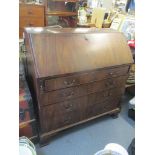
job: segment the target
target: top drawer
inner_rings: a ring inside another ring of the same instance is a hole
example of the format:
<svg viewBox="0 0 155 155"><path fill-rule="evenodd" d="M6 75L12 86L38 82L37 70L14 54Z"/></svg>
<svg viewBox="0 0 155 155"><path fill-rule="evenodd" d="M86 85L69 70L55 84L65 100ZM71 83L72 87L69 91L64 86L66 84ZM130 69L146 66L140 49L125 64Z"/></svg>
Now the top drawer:
<svg viewBox="0 0 155 155"><path fill-rule="evenodd" d="M87 83L93 82L95 81L99 81L107 78L111 78L127 74L129 69L129 66L123 66L121 67L113 68L98 70L99 71L86 72L88 73L83 73L76 75L69 76L65 77L55 78L48 79L42 82L41 87L43 90L44 91L50 91L65 88L82 84Z"/></svg>
<svg viewBox="0 0 155 155"><path fill-rule="evenodd" d="M40 6L28 5L20 5L19 11L19 15L23 17L31 16L32 17L44 17L44 6Z"/></svg>

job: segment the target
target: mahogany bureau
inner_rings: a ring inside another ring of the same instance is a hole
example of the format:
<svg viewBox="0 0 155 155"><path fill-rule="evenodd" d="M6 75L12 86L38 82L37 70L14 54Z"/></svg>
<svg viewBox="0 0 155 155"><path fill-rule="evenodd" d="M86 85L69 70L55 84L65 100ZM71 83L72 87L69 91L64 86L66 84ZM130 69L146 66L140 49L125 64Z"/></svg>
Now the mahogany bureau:
<svg viewBox="0 0 155 155"><path fill-rule="evenodd" d="M120 101L125 89L125 84L128 77L130 66L133 62L132 55L130 50L122 33L108 29L80 28L75 29L65 28L60 29L56 28L41 27L39 28L26 28L25 31L26 56L27 68L27 75L30 87L33 94L36 105L39 122L39 128L40 144L47 144L49 140L52 136L60 131L96 118L105 115L110 114L110 115L119 113L121 108Z"/></svg>

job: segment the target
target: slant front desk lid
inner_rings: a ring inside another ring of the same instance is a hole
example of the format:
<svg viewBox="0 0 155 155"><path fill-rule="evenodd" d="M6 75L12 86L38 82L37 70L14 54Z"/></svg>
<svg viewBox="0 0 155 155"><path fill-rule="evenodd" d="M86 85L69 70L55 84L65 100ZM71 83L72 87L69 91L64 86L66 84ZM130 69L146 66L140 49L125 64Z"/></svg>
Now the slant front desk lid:
<svg viewBox="0 0 155 155"><path fill-rule="evenodd" d="M66 74L70 73L74 73L83 71L108 67L132 63L133 61L131 52L127 44L127 42L123 34L109 29L84 28L78 28L74 29L70 28L52 28L46 27L44 28L25 28L25 34L29 39L29 43L35 64L34 69L35 67L36 76L40 78Z"/></svg>

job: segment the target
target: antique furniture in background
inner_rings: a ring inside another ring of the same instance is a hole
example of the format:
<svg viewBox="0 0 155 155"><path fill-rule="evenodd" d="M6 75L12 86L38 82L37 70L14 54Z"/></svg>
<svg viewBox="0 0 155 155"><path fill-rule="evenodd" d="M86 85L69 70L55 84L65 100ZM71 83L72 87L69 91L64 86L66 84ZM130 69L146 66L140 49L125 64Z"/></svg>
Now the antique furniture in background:
<svg viewBox="0 0 155 155"><path fill-rule="evenodd" d="M30 140L34 142L38 142L38 129L35 115L34 110L33 102L32 99L30 91L28 87L27 82L25 77L24 68L22 60L20 60L19 67L19 136L25 136L29 138Z"/></svg>
<svg viewBox="0 0 155 155"><path fill-rule="evenodd" d="M74 29L70 28L50 28L47 27L43 28L37 28L25 29L26 58L27 66L27 76L31 90L33 93L40 125L39 132L40 140L40 144L46 144L52 136L60 131L91 120L101 116L109 114L112 115L116 115L120 112L121 106L120 102L125 89L126 82L130 68L131 63L133 63L132 55L125 38L123 34L109 29L79 28Z"/></svg>
<svg viewBox="0 0 155 155"><path fill-rule="evenodd" d="M77 16L78 4L78 0L65 0L67 1L61 0L44 0L45 9L46 25L46 26L59 25L63 27L76 27L77 21Z"/></svg>
<svg viewBox="0 0 155 155"><path fill-rule="evenodd" d="M20 3L19 6L19 38L22 38L23 36L24 27L43 27L45 25L44 10L44 6L42 5L30 4Z"/></svg>

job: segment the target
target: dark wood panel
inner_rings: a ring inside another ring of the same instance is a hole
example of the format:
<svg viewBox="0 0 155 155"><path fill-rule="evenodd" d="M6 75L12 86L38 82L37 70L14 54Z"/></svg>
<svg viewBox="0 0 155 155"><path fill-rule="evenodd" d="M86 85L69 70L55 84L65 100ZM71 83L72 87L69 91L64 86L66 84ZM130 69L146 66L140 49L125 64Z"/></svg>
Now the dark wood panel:
<svg viewBox="0 0 155 155"><path fill-rule="evenodd" d="M108 98L106 97L101 100L96 102L93 105L92 103L91 99L90 101L91 95L88 95L74 100L70 100L42 108L41 110L42 130L43 134L45 132L49 132L50 130L54 130L70 124L72 124L76 122L81 121L89 117L93 117L94 116L114 109L118 107L118 103L121 95L117 96L111 96L111 98Z"/></svg>
<svg viewBox="0 0 155 155"><path fill-rule="evenodd" d="M129 48L124 37L121 33L98 33L84 34L80 32L78 33L59 33L54 29L46 31L50 33L42 33L43 30L41 30L39 35L37 32L31 34L33 47L35 61L37 66L38 71L38 75L40 78L53 76L60 75L64 75L70 73L74 73L82 71L86 71L96 69L132 63L132 56ZM54 49L52 45L54 43L55 47ZM40 62L40 56L43 59ZM75 29L76 32L79 29ZM45 63L48 62L48 66L47 63Z"/></svg>
<svg viewBox="0 0 155 155"><path fill-rule="evenodd" d="M123 35L118 32L104 29L105 30L93 29L70 29L34 28L25 29L25 40L27 51L27 70L28 76L31 81L30 85L34 91L34 97L37 104L37 110L40 127L39 129L41 142L46 141L49 137L57 132L107 114L114 114L120 112L120 101L121 97L124 92L126 80L128 76L128 72L130 65L132 62L132 56L125 39Z"/></svg>
<svg viewBox="0 0 155 155"><path fill-rule="evenodd" d="M117 108L118 106L119 108L120 97L119 95L119 97L109 98L106 100L104 100L104 102L93 104L89 105L85 110L85 118L90 118L90 117L104 113L108 111L110 111Z"/></svg>
<svg viewBox="0 0 155 155"><path fill-rule="evenodd" d="M125 89L124 87L120 88L122 87L118 88L114 88L109 90L104 91L91 94L88 95L88 101L87 101L90 107L91 106L95 106L97 104L95 103L100 103L107 100L107 99L116 97L117 96L122 96L124 94L125 90Z"/></svg>
<svg viewBox="0 0 155 155"><path fill-rule="evenodd" d="M63 77L59 78L52 78L44 81L44 89L45 91L49 91L58 89L65 88L82 84L86 83L90 83L90 82L102 80L107 78L118 77L116 76L126 75L128 73L129 67L130 66L122 66L120 67L105 69L97 71L89 72L76 75Z"/></svg>
<svg viewBox="0 0 155 155"><path fill-rule="evenodd" d="M92 93L98 92L110 89L112 88L123 87L126 82L127 76L121 76L123 77L118 77L113 79L113 78L101 81L95 82L88 84L68 88L54 91L46 93L41 93L40 96L40 105L42 106L52 104L59 102L61 102L65 100L76 98L82 96Z"/></svg>
<svg viewBox="0 0 155 155"><path fill-rule="evenodd" d="M41 118L42 126L41 124L42 130L42 132L46 132L52 130L62 127L66 125L74 123L79 121L82 120L83 108L82 106L83 105L86 104L87 100L87 97L81 97L83 98L79 98L76 100L70 100L63 102L59 104L53 104L55 105L45 107L41 109ZM81 106L81 102L82 104Z"/></svg>

